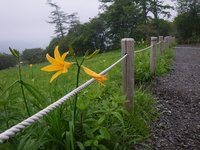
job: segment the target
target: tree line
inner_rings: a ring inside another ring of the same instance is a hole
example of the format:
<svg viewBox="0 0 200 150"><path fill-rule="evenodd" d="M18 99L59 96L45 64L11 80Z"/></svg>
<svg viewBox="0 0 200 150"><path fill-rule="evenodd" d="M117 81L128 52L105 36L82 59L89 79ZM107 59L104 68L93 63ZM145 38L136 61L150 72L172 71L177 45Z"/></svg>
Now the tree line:
<svg viewBox="0 0 200 150"><path fill-rule="evenodd" d="M177 6L178 15L175 19L174 23L175 22L177 30L177 38L180 43L188 44L195 43L200 43L200 1L198 0L177 0L178 2L178 8Z"/></svg>
<svg viewBox="0 0 200 150"><path fill-rule="evenodd" d="M20 62L21 60L22 65L33 64L44 62L45 60L46 51L40 48L35 48L31 49L25 49L22 53L20 57ZM5 69L11 67L15 67L17 65L18 61L13 55L4 53L0 53L0 70Z"/></svg>
<svg viewBox="0 0 200 150"><path fill-rule="evenodd" d="M55 46L59 45L61 53L68 51L69 47L73 47L77 55L84 55L86 51L98 49L102 52L119 48L120 46L120 40L125 37L133 37L137 41L143 40L148 42L151 36L157 36L161 35L165 36L170 34L176 36L179 43L200 43L200 3L196 0L176 0L178 15L172 23L162 18L170 18L170 9L174 9L174 7L164 3L164 0L98 0L101 4L100 8L102 13L85 23L80 23L76 13L68 14L61 10L61 8L55 3L50 0L48 0L48 4L53 9L50 14L48 23L55 25L54 37L44 51L40 48L34 49L27 49L23 51L21 59L27 64L39 63L44 61L46 52L53 56L53 53ZM0 69L2 69L17 65L13 57L7 54L0 54Z"/></svg>
<svg viewBox="0 0 200 150"><path fill-rule="evenodd" d="M177 6L175 7L165 4L165 0L99 0L101 3L101 13L97 16L86 23L82 24L77 19L75 12L73 18L68 17L68 28L67 28L64 36L59 36L59 28L56 27L57 34L55 39L54 37L47 48L47 52L53 54L54 46L59 45L62 51L66 51L69 47L73 47L76 51L76 53L82 55L88 50L100 49L101 51L105 51L120 48L120 40L125 37L134 37L135 41L140 41L142 39L148 42L151 36L155 36L164 35L162 36L171 35L176 36L179 43L200 43L200 2L197 0L172 0L176 2ZM173 22L166 21L162 18L169 18L171 15L169 10L176 9L178 13ZM56 15L54 12L54 15L63 16L58 14L63 12L58 10Z"/></svg>
<svg viewBox="0 0 200 150"><path fill-rule="evenodd" d="M75 13L73 18L68 17L71 15L64 15L63 11L59 10L55 12L58 6L54 3L50 2L50 4L54 9L53 13L51 13L54 17L49 18L53 20L50 22L55 24L55 33L56 37L52 39L48 47L47 46L47 50L52 56L55 45L59 45L61 50L66 51L69 47L73 47L78 55L82 55L88 50L100 49L102 51L106 51L111 49L115 49L119 48L120 44L120 40L125 37L134 37L135 40L144 40L149 41L150 36L167 35L172 31L173 24L170 22L159 18L161 15L165 17L170 17L169 9L173 9L173 7L164 3L164 0L98 0L102 3L100 8L102 12L97 16L86 23L82 24L78 20ZM69 28L59 27L57 26L57 22L62 22L63 27L67 22ZM63 37L63 31L59 29L66 29Z"/></svg>

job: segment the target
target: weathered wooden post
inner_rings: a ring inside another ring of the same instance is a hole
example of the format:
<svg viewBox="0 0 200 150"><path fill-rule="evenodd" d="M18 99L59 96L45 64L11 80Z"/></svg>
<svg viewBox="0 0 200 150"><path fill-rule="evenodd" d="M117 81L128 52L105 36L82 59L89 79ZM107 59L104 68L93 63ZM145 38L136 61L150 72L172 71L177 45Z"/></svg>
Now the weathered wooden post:
<svg viewBox="0 0 200 150"><path fill-rule="evenodd" d="M122 65L122 69L123 73L122 74L122 78L123 92L126 97L126 100L125 105L128 110L131 111L133 107L134 88L134 39L130 38L125 38L121 40L122 56L126 55L127 53L127 57L123 60Z"/></svg>
<svg viewBox="0 0 200 150"><path fill-rule="evenodd" d="M169 46L171 45L171 36L168 36Z"/></svg>
<svg viewBox="0 0 200 150"><path fill-rule="evenodd" d="M150 61L150 70L151 74L155 74L156 64L156 53L157 49L156 51L157 45L156 47L157 43L156 45L157 41L157 37L151 37L151 46Z"/></svg>
<svg viewBox="0 0 200 150"><path fill-rule="evenodd" d="M172 36L172 43L176 42L174 40L174 36Z"/></svg>
<svg viewBox="0 0 200 150"><path fill-rule="evenodd" d="M172 43L172 36L170 36L170 46Z"/></svg>
<svg viewBox="0 0 200 150"><path fill-rule="evenodd" d="M172 40L174 44L175 42L175 37L173 35Z"/></svg>
<svg viewBox="0 0 200 150"><path fill-rule="evenodd" d="M168 36L164 37L164 49L169 48L167 46L168 44L167 37Z"/></svg>
<svg viewBox="0 0 200 150"><path fill-rule="evenodd" d="M159 45L160 51L161 56L163 52L163 36L159 36L159 40L160 44L159 43L160 47Z"/></svg>

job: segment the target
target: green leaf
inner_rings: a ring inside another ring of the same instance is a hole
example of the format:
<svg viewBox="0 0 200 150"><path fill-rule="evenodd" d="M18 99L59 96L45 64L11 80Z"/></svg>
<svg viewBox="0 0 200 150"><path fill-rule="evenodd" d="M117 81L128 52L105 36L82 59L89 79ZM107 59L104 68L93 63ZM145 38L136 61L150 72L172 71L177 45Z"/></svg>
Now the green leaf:
<svg viewBox="0 0 200 150"><path fill-rule="evenodd" d="M13 49L9 47L9 49L13 56L17 57L18 59L19 57L19 51L18 51L15 49Z"/></svg>
<svg viewBox="0 0 200 150"><path fill-rule="evenodd" d="M110 134L107 129L108 128L102 127L100 130L100 132L102 139L110 140Z"/></svg>
<svg viewBox="0 0 200 150"><path fill-rule="evenodd" d="M17 148L14 144L8 143L3 143L5 144L0 144L0 149L5 150L16 150Z"/></svg>
<svg viewBox="0 0 200 150"><path fill-rule="evenodd" d="M71 147L70 142L70 132L68 131L66 131L65 135L66 133L66 144L65 144L67 149L70 149L70 145Z"/></svg>
<svg viewBox="0 0 200 150"><path fill-rule="evenodd" d="M74 134L74 126L72 122L72 121L69 122L69 126L70 132L69 131L70 135L70 141L72 149L74 150L74 139L73 134L74 136L73 132Z"/></svg>
<svg viewBox="0 0 200 150"><path fill-rule="evenodd" d="M113 149L114 150L118 150L119 148L119 143L116 143Z"/></svg>
<svg viewBox="0 0 200 150"><path fill-rule="evenodd" d="M93 142L93 140L88 140L84 142L84 146L87 147L92 146Z"/></svg>
<svg viewBox="0 0 200 150"><path fill-rule="evenodd" d="M99 150L107 150L109 149L105 146L101 144L98 145Z"/></svg>
<svg viewBox="0 0 200 150"><path fill-rule="evenodd" d="M29 84L24 82L24 81L19 82L26 88L29 92L36 100L35 104L41 109L46 106L45 103L47 102L47 98L46 100L45 96L42 95L36 88Z"/></svg>
<svg viewBox="0 0 200 150"><path fill-rule="evenodd" d="M92 150L97 150L97 148L93 146L91 149Z"/></svg>
<svg viewBox="0 0 200 150"><path fill-rule="evenodd" d="M3 94L11 88L17 83L20 81L18 80L15 81L10 85L1 93L0 97L2 97Z"/></svg>
<svg viewBox="0 0 200 150"><path fill-rule="evenodd" d="M93 58L101 51L99 50L95 50L93 53L86 57L83 57L88 60L89 59Z"/></svg>
<svg viewBox="0 0 200 150"><path fill-rule="evenodd" d="M78 146L80 149L81 150L85 150L85 148L83 144L84 143L82 143L78 141L76 142Z"/></svg>
<svg viewBox="0 0 200 150"><path fill-rule="evenodd" d="M104 114L103 116L101 116L99 120L97 122L98 125L102 124L106 118Z"/></svg>
<svg viewBox="0 0 200 150"><path fill-rule="evenodd" d="M88 56L89 55L89 51L88 49L85 53L84 58Z"/></svg>
<svg viewBox="0 0 200 150"><path fill-rule="evenodd" d="M72 56L75 54L75 53L73 48L71 46L69 49L71 57Z"/></svg>
<svg viewBox="0 0 200 150"><path fill-rule="evenodd" d="M124 127L124 121L122 115L118 112L112 112L111 114L119 120Z"/></svg>
<svg viewBox="0 0 200 150"><path fill-rule="evenodd" d="M93 145L97 147L98 147L98 140L93 140Z"/></svg>
<svg viewBox="0 0 200 150"><path fill-rule="evenodd" d="M77 104L77 108L81 109L79 110L84 110L88 108L89 104L90 104L89 101L83 98L81 100L80 98Z"/></svg>

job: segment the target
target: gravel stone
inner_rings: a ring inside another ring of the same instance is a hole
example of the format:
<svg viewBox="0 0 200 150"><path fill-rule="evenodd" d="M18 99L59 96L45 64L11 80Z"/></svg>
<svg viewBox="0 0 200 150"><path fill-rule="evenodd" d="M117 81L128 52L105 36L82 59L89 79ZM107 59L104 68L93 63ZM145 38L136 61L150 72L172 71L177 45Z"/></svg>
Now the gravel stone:
<svg viewBox="0 0 200 150"><path fill-rule="evenodd" d="M153 145L153 149L158 150L200 150L200 48L193 47L195 48L175 48L174 53L174 62L173 67L171 71L167 76L163 77L156 77L153 82L151 87L154 95L157 101L157 108L160 113L160 118L156 122L152 130L153 136L151 143ZM145 149L144 147L140 149Z"/></svg>

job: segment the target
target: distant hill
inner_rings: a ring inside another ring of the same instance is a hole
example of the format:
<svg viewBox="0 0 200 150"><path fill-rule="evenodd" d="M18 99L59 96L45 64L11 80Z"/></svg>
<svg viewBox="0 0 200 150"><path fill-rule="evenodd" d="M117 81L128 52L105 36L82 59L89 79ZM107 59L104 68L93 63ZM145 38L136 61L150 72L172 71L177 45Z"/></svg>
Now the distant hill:
<svg viewBox="0 0 200 150"><path fill-rule="evenodd" d="M23 41L0 41L0 53L8 53L8 54L10 53L9 48L9 47L14 48L20 51L21 52L25 50L25 49L29 49L37 47L39 47L39 45L34 43L30 43ZM44 48L43 46L42 48Z"/></svg>

